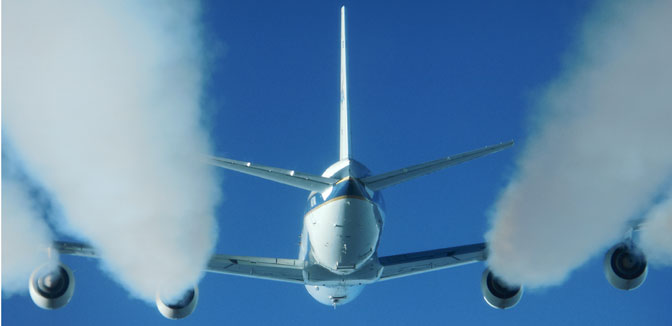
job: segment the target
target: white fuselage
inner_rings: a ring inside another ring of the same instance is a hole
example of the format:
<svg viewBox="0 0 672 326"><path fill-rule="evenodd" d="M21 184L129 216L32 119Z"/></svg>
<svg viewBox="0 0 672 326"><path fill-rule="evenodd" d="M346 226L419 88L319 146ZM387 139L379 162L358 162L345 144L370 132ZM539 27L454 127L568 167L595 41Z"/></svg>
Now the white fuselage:
<svg viewBox="0 0 672 326"><path fill-rule="evenodd" d="M344 195L330 199L314 208L305 215L305 225L308 232L312 257L315 262L337 274L349 274L371 258L375 250L380 234L380 220L377 216L377 206L372 202L362 197L348 195Z"/></svg>
<svg viewBox="0 0 672 326"><path fill-rule="evenodd" d="M378 263L376 253L383 225L384 217L380 195L365 188L358 179L368 174L368 170L358 162L350 160L338 161L324 172L323 177L341 178L339 182L323 193L311 193L304 218L304 230L307 236L302 239L302 246L309 249L303 254L309 257L303 257L313 268L308 268L305 277L307 290L319 302L330 305L337 305L349 302L361 291L363 285L376 280L380 275L381 268Z"/></svg>

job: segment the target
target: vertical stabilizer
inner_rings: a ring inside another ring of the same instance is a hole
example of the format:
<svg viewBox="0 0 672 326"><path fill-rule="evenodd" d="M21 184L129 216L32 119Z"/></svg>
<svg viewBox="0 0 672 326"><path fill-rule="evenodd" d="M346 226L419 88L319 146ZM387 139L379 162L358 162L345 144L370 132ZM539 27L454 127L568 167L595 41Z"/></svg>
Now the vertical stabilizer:
<svg viewBox="0 0 672 326"><path fill-rule="evenodd" d="M340 65L340 80L341 78L340 87L340 160L345 160L350 158L351 143L350 140L349 116L347 96L347 86L346 63L346 51L345 28L345 6L342 6L341 11L341 35L340 56L341 60Z"/></svg>

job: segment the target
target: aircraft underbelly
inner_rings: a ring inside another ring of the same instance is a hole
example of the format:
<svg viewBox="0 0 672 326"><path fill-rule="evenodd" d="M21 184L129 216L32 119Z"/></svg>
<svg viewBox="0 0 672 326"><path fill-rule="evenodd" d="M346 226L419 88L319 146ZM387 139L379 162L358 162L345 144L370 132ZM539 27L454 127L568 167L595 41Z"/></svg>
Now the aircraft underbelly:
<svg viewBox="0 0 672 326"><path fill-rule="evenodd" d="M368 200L344 196L326 203L314 209L307 214L304 221L308 231L311 248L311 252L317 263L334 272L341 274L347 274L352 272L371 257L375 251L380 233L381 219L380 214L375 204Z"/></svg>

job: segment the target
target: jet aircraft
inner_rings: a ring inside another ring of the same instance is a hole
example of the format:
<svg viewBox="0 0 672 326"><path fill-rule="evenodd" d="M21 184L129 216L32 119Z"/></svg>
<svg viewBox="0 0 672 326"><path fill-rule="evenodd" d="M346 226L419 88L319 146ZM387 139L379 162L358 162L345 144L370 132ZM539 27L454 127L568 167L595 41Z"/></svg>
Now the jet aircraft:
<svg viewBox="0 0 672 326"><path fill-rule="evenodd" d="M340 158L320 175L305 173L219 157L207 157L209 164L310 191L304 214L299 257L294 259L223 255L213 255L204 269L209 272L293 283L305 286L308 293L320 303L336 307L353 301L366 285L427 272L484 261L487 256L487 244L482 243L381 257L377 254L385 218L381 191L386 188L442 169L500 151L513 145L513 140L380 174L372 174L367 167L352 157L347 93L345 11L342 6L340 28ZM34 303L41 308L54 309L62 307L68 303L74 291L74 275L66 265L61 262L55 270L47 271L46 266L38 267L29 280L29 292ZM626 237L623 242L615 246L606 254L604 266L607 279L614 287L627 290L637 288L646 279L647 267L645 259L638 254L630 237ZM485 301L493 307L503 309L512 307L519 302L523 292L522 287L504 284L487 267L482 274L481 288ZM164 317L172 319L184 318L193 312L198 302L198 287L194 286L177 302L166 302L157 294L156 307ZM57 241L51 247L62 254L90 257L97 257L95 249L87 244Z"/></svg>

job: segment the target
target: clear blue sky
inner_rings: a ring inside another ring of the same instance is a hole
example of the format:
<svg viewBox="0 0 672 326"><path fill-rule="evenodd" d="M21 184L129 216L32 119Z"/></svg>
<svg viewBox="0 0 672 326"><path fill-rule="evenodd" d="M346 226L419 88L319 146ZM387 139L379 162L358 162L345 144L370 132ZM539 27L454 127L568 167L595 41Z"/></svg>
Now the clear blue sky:
<svg viewBox="0 0 672 326"><path fill-rule="evenodd" d="M529 112L536 94L561 71L563 59L575 42L580 23L594 3L579 0L558 2L522 1L511 4L500 1L462 2L434 1L418 4L407 2L264 1L255 3L214 1L204 3L204 29L209 50L216 54L210 66L212 76L204 100L217 155L318 174L338 159L339 6L347 5L349 96L354 157L378 173L511 139L518 141L515 148L385 190L387 218L379 251L381 256L481 242L488 227L488 211L514 169L514 160L526 141ZM128 293L97 267L97 261L73 257L62 258L74 270L77 283L74 298L64 309L48 312L35 307L25 295L2 300L2 322L7 325L113 325L194 324L266 325L459 324L565 325L569 324L672 325L668 294L672 286L672 269L652 268L644 286L629 293L614 290L603 277L601 255L575 271L564 285L539 291L527 291L518 306L505 312L492 309L481 299L480 282L483 263L371 285L353 303L334 309L315 302L302 286L221 275L206 275L200 284L200 301L193 315L179 322L166 321L153 306L129 297ZM222 170L225 199L218 212L219 230L217 253L292 258L297 255L306 191Z"/></svg>

